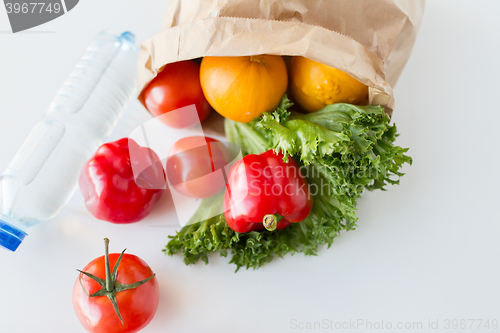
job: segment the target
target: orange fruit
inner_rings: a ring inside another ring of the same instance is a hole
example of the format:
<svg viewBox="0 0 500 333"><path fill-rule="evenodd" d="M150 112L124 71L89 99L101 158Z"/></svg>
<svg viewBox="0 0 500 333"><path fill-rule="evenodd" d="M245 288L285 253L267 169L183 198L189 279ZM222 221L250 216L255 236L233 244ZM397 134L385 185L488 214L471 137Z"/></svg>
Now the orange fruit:
<svg viewBox="0 0 500 333"><path fill-rule="evenodd" d="M265 112L273 111L279 104L287 89L288 79L286 66L281 56L271 55L258 55L254 56L226 57L203 57L200 68L200 81L205 96L211 106L223 116L235 121L247 123Z"/></svg>
<svg viewBox="0 0 500 333"><path fill-rule="evenodd" d="M315 112L330 104L337 103L346 103L364 105L368 104L368 87L341 70L322 64L304 57L292 57L289 67L290 85L290 91L293 98L306 112Z"/></svg>

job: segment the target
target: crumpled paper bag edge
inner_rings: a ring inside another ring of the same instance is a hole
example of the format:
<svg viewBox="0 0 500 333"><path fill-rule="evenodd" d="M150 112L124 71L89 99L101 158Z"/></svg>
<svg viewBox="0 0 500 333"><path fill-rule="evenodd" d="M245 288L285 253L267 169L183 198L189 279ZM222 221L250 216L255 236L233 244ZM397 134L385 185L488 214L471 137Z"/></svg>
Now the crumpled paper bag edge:
<svg viewBox="0 0 500 333"><path fill-rule="evenodd" d="M292 29L299 26L301 30L305 29L309 31L316 29L333 37L333 40L341 40L350 43L356 51L360 51L380 64L377 69L377 75L368 78L359 71L355 71L344 65L337 58L332 61L325 61L325 57L318 57L308 52L309 48L304 52L260 52L271 54L296 56L301 55L326 64L344 71L370 87L370 104L378 104L384 106L389 114L392 114L394 103L392 88L385 80L385 62L377 55L349 36L320 26L301 22L292 22L263 19L226 17L212 17L183 24L169 28L146 40L142 44L139 58L138 77L138 98L144 105L143 91L149 82L154 78L164 65L173 62L198 58L203 56L218 55L211 52L203 51L198 54L189 56L180 54L182 39L189 40L185 35L191 30L202 24L201 22L208 23L217 28L212 32L212 37L218 33L222 33L219 28L226 27L230 23L236 24L244 22L270 22L274 25L282 25ZM173 39L176 44L174 48L175 52L167 49L165 37ZM156 64L155 59L160 54L170 54L167 61L160 61L161 64ZM236 55L252 55L252 52L236 52ZM320 33L315 33L318 40ZM268 34L273 35L274 31ZM226 42L230 42L233 37ZM360 54L355 54L356 58Z"/></svg>

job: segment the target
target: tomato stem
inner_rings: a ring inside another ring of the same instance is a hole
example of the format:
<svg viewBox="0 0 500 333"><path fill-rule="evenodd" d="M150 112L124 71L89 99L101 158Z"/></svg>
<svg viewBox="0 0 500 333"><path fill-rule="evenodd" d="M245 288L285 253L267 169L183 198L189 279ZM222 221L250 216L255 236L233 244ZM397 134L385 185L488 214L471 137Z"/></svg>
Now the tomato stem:
<svg viewBox="0 0 500 333"><path fill-rule="evenodd" d="M264 216L263 220L263 224L266 229L270 231L274 231L276 229L278 220L276 216L272 214L268 214Z"/></svg>
<svg viewBox="0 0 500 333"><path fill-rule="evenodd" d="M114 285L112 279L109 261L109 240L108 238L104 238L105 248L105 259L106 279L106 289L109 293L110 292L114 290Z"/></svg>

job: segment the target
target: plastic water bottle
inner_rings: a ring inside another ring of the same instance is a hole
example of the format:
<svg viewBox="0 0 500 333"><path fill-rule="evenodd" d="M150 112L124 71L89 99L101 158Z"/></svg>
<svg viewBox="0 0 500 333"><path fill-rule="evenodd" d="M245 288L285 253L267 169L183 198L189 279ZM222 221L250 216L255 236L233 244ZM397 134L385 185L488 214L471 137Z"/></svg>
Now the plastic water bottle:
<svg viewBox="0 0 500 333"><path fill-rule="evenodd" d="M12 251L16 250L26 235L26 228L55 216L66 204L76 189L80 172L84 164L109 135L135 92L136 65L138 54L138 50L134 42L134 35L128 32L118 35L106 31L97 36L85 53L50 105L47 113L35 126L13 159L0 177L0 246Z"/></svg>

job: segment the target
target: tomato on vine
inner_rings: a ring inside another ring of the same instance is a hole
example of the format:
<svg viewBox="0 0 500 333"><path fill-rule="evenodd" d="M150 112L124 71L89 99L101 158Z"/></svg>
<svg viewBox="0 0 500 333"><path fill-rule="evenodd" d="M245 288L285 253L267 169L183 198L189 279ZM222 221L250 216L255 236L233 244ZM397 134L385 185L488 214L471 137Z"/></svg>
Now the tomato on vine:
<svg viewBox="0 0 500 333"><path fill-rule="evenodd" d="M73 289L73 305L78 318L86 330L92 333L134 333L142 329L151 321L155 314L159 303L159 289L157 279L149 266L137 256L129 254L124 254L125 250L120 254L116 253L108 254L109 239L105 238L105 255L93 260L81 271Z"/></svg>

